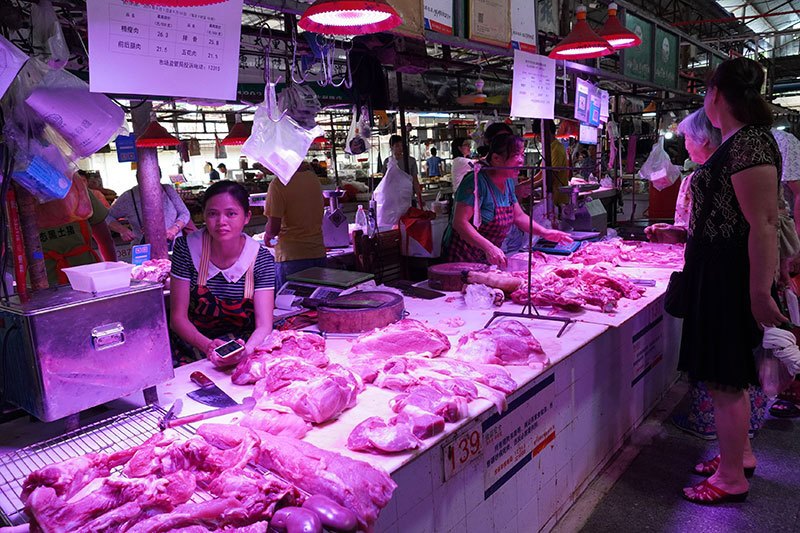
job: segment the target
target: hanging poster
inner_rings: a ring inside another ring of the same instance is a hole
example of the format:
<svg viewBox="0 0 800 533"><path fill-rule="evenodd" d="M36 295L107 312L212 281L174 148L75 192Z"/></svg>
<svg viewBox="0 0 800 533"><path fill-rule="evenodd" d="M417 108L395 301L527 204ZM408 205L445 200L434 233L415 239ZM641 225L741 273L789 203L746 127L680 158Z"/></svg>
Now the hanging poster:
<svg viewBox="0 0 800 533"><path fill-rule="evenodd" d="M511 0L511 43L513 48L528 52L535 53L537 50L537 43L538 35L536 23L536 0Z"/></svg>
<svg viewBox="0 0 800 533"><path fill-rule="evenodd" d="M653 45L653 24L627 12L625 16L625 26L640 37L642 43L638 46L627 48L623 50L624 60L624 74L628 77L650 82L652 78L651 65L651 53Z"/></svg>
<svg viewBox="0 0 800 533"><path fill-rule="evenodd" d="M609 95L608 91L602 90L598 90L600 97L600 121L604 123L608 121L609 115Z"/></svg>
<svg viewBox="0 0 800 533"><path fill-rule="evenodd" d="M15 78L23 65L27 61L28 56L15 46L0 35L0 98L4 95Z"/></svg>
<svg viewBox="0 0 800 533"><path fill-rule="evenodd" d="M452 35L453 31L453 4L452 0L423 0L424 18L425 29L441 33Z"/></svg>
<svg viewBox="0 0 800 533"><path fill-rule="evenodd" d="M559 34L559 0L536 0L536 13L537 29L546 33Z"/></svg>
<svg viewBox="0 0 800 533"><path fill-rule="evenodd" d="M590 101L589 97L592 87L591 83L580 78L576 78L575 104L574 117L579 122L584 123L589 121L589 109Z"/></svg>
<svg viewBox="0 0 800 533"><path fill-rule="evenodd" d="M545 56L530 53L515 49L514 54L513 78L511 107L511 116L525 118L537 118L554 119L555 91L555 61Z"/></svg>
<svg viewBox="0 0 800 533"><path fill-rule="evenodd" d="M655 35L655 48L656 60L654 64L654 76L653 80L656 84L671 88L677 88L678 83L679 43L677 35L668 32L660 28L656 28Z"/></svg>
<svg viewBox="0 0 800 533"><path fill-rule="evenodd" d="M136 4L122 0L87 0L89 40L90 91L95 92L204 98L219 100L236 100L242 8L242 0L229 0L213 5L186 8Z"/></svg>
<svg viewBox="0 0 800 533"><path fill-rule="evenodd" d="M505 47L509 47L511 38L510 5L510 0L469 0L469 40Z"/></svg>
<svg viewBox="0 0 800 533"><path fill-rule="evenodd" d="M588 124L597 127L600 123L600 90L592 84L589 96L589 101Z"/></svg>

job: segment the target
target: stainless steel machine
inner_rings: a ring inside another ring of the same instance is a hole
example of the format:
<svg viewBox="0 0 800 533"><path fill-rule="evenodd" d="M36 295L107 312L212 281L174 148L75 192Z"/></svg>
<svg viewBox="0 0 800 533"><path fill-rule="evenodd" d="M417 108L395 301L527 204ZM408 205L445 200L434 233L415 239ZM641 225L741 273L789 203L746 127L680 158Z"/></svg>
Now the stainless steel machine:
<svg viewBox="0 0 800 533"><path fill-rule="evenodd" d="M96 294L75 291L66 285L0 300L0 397L44 421L53 421L166 381L174 376L166 320L162 285L133 280L132 286Z"/></svg>
<svg viewBox="0 0 800 533"><path fill-rule="evenodd" d="M329 248L345 247L350 244L348 221L338 204L338 199L344 195L345 191L337 189L335 190L323 190L323 196L329 200L329 206L325 207L322 224L322 229L325 246Z"/></svg>
<svg viewBox="0 0 800 533"><path fill-rule="evenodd" d="M601 201L591 197L591 191L598 189L600 184L580 184L558 187L559 192L570 194L570 202L562 208L560 229L566 231L595 232L605 235L607 231L607 212Z"/></svg>

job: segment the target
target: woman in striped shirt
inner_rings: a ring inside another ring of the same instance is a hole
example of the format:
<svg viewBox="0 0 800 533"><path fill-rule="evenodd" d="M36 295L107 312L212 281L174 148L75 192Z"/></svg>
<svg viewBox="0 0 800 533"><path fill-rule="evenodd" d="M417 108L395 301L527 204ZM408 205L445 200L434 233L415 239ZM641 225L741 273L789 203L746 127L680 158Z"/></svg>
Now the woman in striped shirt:
<svg viewBox="0 0 800 533"><path fill-rule="evenodd" d="M195 358L206 356L217 366L232 365L253 352L272 330L274 295L274 262L268 251L241 231L250 219L249 196L240 184L228 180L215 182L206 192L203 201L206 228L177 239L173 250L171 276L171 328L186 345L184 352L194 352ZM221 360L214 350L227 340L237 339L246 349L238 355Z"/></svg>

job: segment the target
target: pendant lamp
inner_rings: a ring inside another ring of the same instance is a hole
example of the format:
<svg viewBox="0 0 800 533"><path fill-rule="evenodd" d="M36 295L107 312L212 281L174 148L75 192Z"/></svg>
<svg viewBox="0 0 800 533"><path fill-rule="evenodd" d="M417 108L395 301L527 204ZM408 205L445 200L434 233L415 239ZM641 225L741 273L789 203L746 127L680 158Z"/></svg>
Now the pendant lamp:
<svg viewBox="0 0 800 533"><path fill-rule="evenodd" d="M561 120L555 136L559 139L578 138L579 134L579 126L578 122L571 120Z"/></svg>
<svg viewBox="0 0 800 533"><path fill-rule="evenodd" d="M252 130L252 122L244 123L241 119L241 115L237 112L235 123L226 137L221 141L221 145L229 146L230 145L242 145L250 137Z"/></svg>
<svg viewBox="0 0 800 533"><path fill-rule="evenodd" d="M162 147L179 145L180 141L169 133L164 127L159 124L153 115L150 123L143 133L136 139L135 143L136 147Z"/></svg>
<svg viewBox="0 0 800 533"><path fill-rule="evenodd" d="M401 24L403 20L394 9L384 0L316 0L303 14L298 23L299 27L307 31L323 34L342 35L362 35L387 31Z"/></svg>
<svg viewBox="0 0 800 533"><path fill-rule="evenodd" d="M599 36L606 40L614 49L619 49L641 45L641 39L638 35L627 28L619 21L616 15L617 11L617 4L612 2L608 7L608 17L606 22L602 28L597 32Z"/></svg>
<svg viewBox="0 0 800 533"><path fill-rule="evenodd" d="M568 36L561 40L550 53L548 57L552 59L564 59L568 60L594 58L604 56L613 53L613 49L609 43L595 33L586 21L586 8L583 6L576 6L576 22Z"/></svg>
<svg viewBox="0 0 800 533"><path fill-rule="evenodd" d="M155 6L178 7L197 7L220 3L221 3L227 0L128 0L131 2L138 4Z"/></svg>

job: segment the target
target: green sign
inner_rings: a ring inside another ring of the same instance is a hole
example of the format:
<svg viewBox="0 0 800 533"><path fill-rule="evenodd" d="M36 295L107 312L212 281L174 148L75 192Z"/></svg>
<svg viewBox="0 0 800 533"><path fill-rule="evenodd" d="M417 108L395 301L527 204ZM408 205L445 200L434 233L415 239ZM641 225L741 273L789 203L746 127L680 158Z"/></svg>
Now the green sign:
<svg viewBox="0 0 800 533"><path fill-rule="evenodd" d="M625 26L640 37L642 41L639 46L624 49L624 74L628 77L644 81L651 81L652 77L651 66L653 43L653 24L632 14L626 13L625 18Z"/></svg>
<svg viewBox="0 0 800 533"><path fill-rule="evenodd" d="M678 83L679 43L677 36L660 28L656 28L655 35L655 51L654 76L653 80L656 84L672 88L677 88Z"/></svg>

